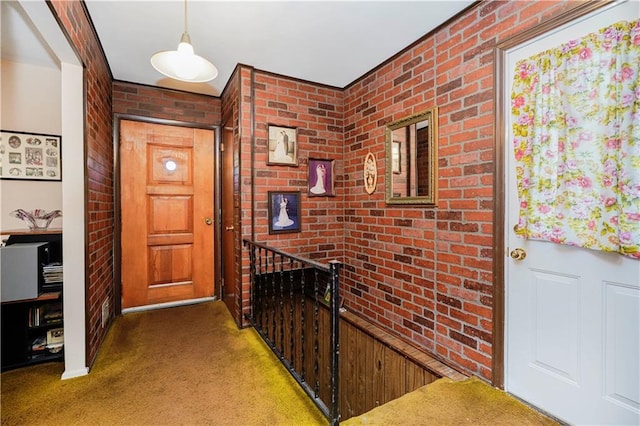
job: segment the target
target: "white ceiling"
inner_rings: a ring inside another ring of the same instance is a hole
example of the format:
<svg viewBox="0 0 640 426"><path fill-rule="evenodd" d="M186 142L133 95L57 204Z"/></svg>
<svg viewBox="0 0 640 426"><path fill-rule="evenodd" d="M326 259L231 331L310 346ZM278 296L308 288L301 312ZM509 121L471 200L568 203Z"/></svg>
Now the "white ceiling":
<svg viewBox="0 0 640 426"><path fill-rule="evenodd" d="M337 87L344 87L421 37L474 2L474 0L372 1L208 1L188 0L188 30L196 53L214 63L219 71L218 77L209 83L191 84L174 81L156 72L148 61L154 52L165 50L175 50L184 29L184 1L138 1L86 0L86 4L107 57L114 79L149 85L172 88L213 95L220 94L238 62L259 69ZM32 32L27 23L20 24L19 14L2 0L2 56L6 58L28 55L27 50L35 49L32 42L27 49L15 49L24 42L37 40L37 36L24 36L23 31ZM46 49L40 48L40 55L46 62ZM9 9L11 16L5 21L5 9Z"/></svg>

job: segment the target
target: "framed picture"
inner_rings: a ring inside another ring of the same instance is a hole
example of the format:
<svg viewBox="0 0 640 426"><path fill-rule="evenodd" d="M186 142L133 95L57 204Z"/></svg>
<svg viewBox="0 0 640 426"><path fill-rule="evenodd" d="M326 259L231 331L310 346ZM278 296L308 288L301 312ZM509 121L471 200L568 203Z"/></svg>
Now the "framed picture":
<svg viewBox="0 0 640 426"><path fill-rule="evenodd" d="M268 210L269 234L286 233L293 233L301 231L301 191L268 191Z"/></svg>
<svg viewBox="0 0 640 426"><path fill-rule="evenodd" d="M401 173L401 142L397 141L393 141L392 146L392 155L391 159L392 161L392 172L397 174Z"/></svg>
<svg viewBox="0 0 640 426"><path fill-rule="evenodd" d="M370 152L365 156L364 165L364 181L365 191L369 194L373 194L375 191L377 183L377 163L374 154Z"/></svg>
<svg viewBox="0 0 640 426"><path fill-rule="evenodd" d="M331 288L329 282L325 288L325 289L323 297L323 300L326 305L330 305L331 301Z"/></svg>
<svg viewBox="0 0 640 426"><path fill-rule="evenodd" d="M298 164L297 153L297 132L295 128L281 127L283 126L268 125L268 165L286 165L297 166Z"/></svg>
<svg viewBox="0 0 640 426"><path fill-rule="evenodd" d="M0 179L59 181L61 180L61 137L55 135L37 134L2 130L0 134Z"/></svg>
<svg viewBox="0 0 640 426"><path fill-rule="evenodd" d="M335 196L334 185L334 160L309 158L308 164L309 168L308 175L308 194L310 197L319 196Z"/></svg>
<svg viewBox="0 0 640 426"><path fill-rule="evenodd" d="M330 283L327 283L323 294L322 301L328 306L332 305L331 304L332 293L331 290ZM339 302L339 308L342 313L344 309L344 299L340 297Z"/></svg>

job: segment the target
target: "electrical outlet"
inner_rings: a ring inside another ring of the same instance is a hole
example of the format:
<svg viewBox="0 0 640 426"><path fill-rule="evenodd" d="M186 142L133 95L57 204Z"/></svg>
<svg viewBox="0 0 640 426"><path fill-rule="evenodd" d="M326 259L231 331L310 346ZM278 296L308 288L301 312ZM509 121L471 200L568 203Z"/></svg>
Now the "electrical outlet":
<svg viewBox="0 0 640 426"><path fill-rule="evenodd" d="M110 300L106 299L103 301L102 308L102 327L104 328L106 325L108 321L109 317L109 301Z"/></svg>

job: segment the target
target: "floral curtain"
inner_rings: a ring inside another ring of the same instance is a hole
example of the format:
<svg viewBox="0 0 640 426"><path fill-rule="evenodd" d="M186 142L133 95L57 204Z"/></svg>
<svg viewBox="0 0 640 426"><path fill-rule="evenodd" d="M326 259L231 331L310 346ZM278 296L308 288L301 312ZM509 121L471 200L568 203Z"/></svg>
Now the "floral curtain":
<svg viewBox="0 0 640 426"><path fill-rule="evenodd" d="M640 19L632 22L624 21L521 61L517 64L512 92L513 140L520 211L516 232L519 236L623 254L640 260Z"/></svg>

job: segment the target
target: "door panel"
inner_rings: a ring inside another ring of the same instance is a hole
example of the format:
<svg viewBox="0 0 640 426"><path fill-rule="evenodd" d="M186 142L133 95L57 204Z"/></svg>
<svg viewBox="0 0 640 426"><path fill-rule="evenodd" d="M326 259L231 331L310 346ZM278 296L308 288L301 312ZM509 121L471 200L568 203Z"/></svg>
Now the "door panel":
<svg viewBox="0 0 640 426"><path fill-rule="evenodd" d="M166 234L187 233L192 233L193 231L191 218L193 217L193 201L191 196L184 196L176 195L172 197L161 195L151 195L149 198L150 205L149 212L149 232L150 236Z"/></svg>
<svg viewBox="0 0 640 426"><path fill-rule="evenodd" d="M148 147L150 169L149 184L152 185L166 183L179 183L187 185L192 181L191 170L191 148L182 149L178 148L168 149L150 143ZM175 163L175 169L168 173L165 162L168 157Z"/></svg>
<svg viewBox="0 0 640 426"><path fill-rule="evenodd" d="M164 246L161 245L149 247L149 266L148 270L149 274L149 286L153 287L159 285L192 282L192 274L191 270L192 258L192 244Z"/></svg>
<svg viewBox="0 0 640 426"><path fill-rule="evenodd" d="M505 161L507 173L506 254L517 247L523 249L527 256L520 260L509 259L505 264L506 298L506 390L571 424L640 424L640 302L640 262L622 255L518 238L512 230L517 221L518 203L511 146L507 146ZM628 2L596 13L553 33L510 51L506 62L504 95L509 99L515 65L518 60L576 38L618 21L640 16L640 2ZM506 141L511 141L511 110L507 104L506 116Z"/></svg>
<svg viewBox="0 0 640 426"><path fill-rule="evenodd" d="M554 374L562 377L565 381L575 383L578 378L576 369L579 352L577 338L579 328L578 324L579 320L578 315L580 301L578 280L574 277L570 277L547 272L531 270L530 302L531 316L535 325L533 333L529 336L532 354L534 353L533 366L549 374Z"/></svg>
<svg viewBox="0 0 640 426"><path fill-rule="evenodd" d="M617 404L639 408L640 394L640 343L637 338L640 334L640 317L638 313L638 305L640 305L640 289L621 285L617 283L608 282L605 286L606 325L605 329L609 331L605 336L604 368L605 372L605 398ZM637 336L632 341L633 346L629 347L626 336ZM636 380L628 380L629 375Z"/></svg>
<svg viewBox="0 0 640 426"><path fill-rule="evenodd" d="M169 126L122 120L121 125L121 139L120 158L121 162L122 240L122 292L124 308L159 303L206 297L214 295L213 264L213 227L208 219L213 218L213 152L214 132L209 130Z"/></svg>

